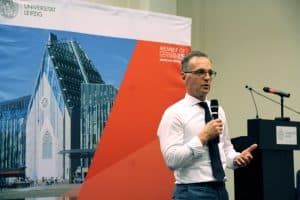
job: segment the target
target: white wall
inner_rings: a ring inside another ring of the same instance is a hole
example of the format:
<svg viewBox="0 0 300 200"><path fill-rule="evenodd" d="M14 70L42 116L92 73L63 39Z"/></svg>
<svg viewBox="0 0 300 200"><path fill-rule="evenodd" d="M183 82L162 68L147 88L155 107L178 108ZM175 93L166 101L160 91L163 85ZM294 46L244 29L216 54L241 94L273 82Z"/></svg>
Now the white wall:
<svg viewBox="0 0 300 200"><path fill-rule="evenodd" d="M235 137L241 135L246 135L247 131L247 119L255 117L255 110L249 93L245 88L245 84L251 86L261 92L264 86L268 86L280 89L292 93L291 97L285 101L286 104L300 111L299 75L300 73L300 60L299 56L300 48L300 25L298 21L300 14L300 1L293 0L283 1L278 0L250 1L240 1L236 0L226 1L209 0L205 2L204 42L204 49L214 60L219 75L215 82L214 90L211 95L219 98L227 112L229 122L231 129L231 136ZM280 106L275 104L256 95L257 104L259 111L259 117L266 119L273 119L280 116ZM285 110L285 116L289 116L293 120L300 121L300 116ZM295 153L295 170L300 169L299 152ZM281 100L277 96L266 94L268 96L276 100ZM232 191L233 184L229 185Z"/></svg>
<svg viewBox="0 0 300 200"><path fill-rule="evenodd" d="M299 86L300 64L300 22L300 0L253 0L249 1L233 0L224 1L220 0L131 0L93 0L96 2L116 6L139 9L191 17L193 21L192 28L192 41L193 49L203 50L212 58L215 65L215 69L218 73L210 96L219 100L226 111L232 138L247 134L247 119L255 118L255 109L249 91L245 89L245 84L268 96L279 101L279 97L261 92L264 85L292 93L291 97L285 100L285 104L300 111L300 90ZM259 117L265 119L273 119L280 116L280 106L273 103L259 96L255 95L256 102L259 110ZM226 171L229 178L227 186L230 194L230 199L234 199L233 182L233 171ZM285 109L285 116L289 116L294 121L300 121L300 115ZM300 153L295 151L295 170L300 169Z"/></svg>
<svg viewBox="0 0 300 200"><path fill-rule="evenodd" d="M176 15L176 0L87 0L85 1L107 5L122 7L136 9L152 11Z"/></svg>

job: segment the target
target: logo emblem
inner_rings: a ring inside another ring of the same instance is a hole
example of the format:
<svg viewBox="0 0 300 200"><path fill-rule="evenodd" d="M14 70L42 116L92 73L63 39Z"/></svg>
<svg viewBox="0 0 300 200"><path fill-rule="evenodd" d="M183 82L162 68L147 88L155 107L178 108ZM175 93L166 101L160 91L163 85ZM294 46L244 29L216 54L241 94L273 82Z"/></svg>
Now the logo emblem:
<svg viewBox="0 0 300 200"><path fill-rule="evenodd" d="M0 0L0 15L7 18L13 18L17 15L18 11L18 4L16 3L12 0Z"/></svg>

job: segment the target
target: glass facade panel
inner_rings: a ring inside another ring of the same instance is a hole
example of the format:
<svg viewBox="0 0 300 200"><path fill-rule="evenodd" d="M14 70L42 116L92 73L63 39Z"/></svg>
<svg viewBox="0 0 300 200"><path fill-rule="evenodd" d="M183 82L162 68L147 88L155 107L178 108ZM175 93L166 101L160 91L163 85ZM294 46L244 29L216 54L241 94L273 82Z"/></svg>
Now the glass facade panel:
<svg viewBox="0 0 300 200"><path fill-rule="evenodd" d="M95 149L97 146L104 128L110 112L114 101L117 94L117 90L114 86L105 84L82 84L81 89L82 87L81 118L81 149Z"/></svg>
<svg viewBox="0 0 300 200"><path fill-rule="evenodd" d="M0 168L3 169L17 168L25 166L25 133L26 125L25 123L27 114L27 110L30 100L30 96L26 96L20 98L8 101L2 102L0 104Z"/></svg>

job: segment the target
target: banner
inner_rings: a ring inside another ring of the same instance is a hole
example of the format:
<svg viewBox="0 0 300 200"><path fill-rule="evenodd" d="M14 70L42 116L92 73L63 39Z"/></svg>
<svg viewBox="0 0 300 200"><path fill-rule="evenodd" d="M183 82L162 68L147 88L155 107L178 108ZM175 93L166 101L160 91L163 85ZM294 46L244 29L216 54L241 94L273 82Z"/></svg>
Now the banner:
<svg viewBox="0 0 300 200"><path fill-rule="evenodd" d="M172 172L167 169L160 152L156 130L162 114L165 108L183 96L185 91L180 76L180 62L183 56L190 51L191 20L187 18L157 13L92 4L81 1L27 0L1 0L0 5L0 134L0 179L5 188L12 185L28 187L64 183L80 183L84 180L82 186L64 196L78 196L82 199L169 199L173 188Z"/></svg>

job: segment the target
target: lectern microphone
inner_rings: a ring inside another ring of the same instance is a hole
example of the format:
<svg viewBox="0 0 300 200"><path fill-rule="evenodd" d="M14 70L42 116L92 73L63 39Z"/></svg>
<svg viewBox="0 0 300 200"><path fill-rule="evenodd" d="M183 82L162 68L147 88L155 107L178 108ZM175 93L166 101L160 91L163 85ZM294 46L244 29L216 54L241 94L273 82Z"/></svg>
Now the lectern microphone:
<svg viewBox="0 0 300 200"><path fill-rule="evenodd" d="M254 91L255 93L260 95L258 92L251 87L250 87L247 85L244 87L247 88L250 92L254 106L255 106L256 114L256 119L259 119L258 109L256 103L253 93Z"/></svg>
<svg viewBox="0 0 300 200"><path fill-rule="evenodd" d="M282 91L274 89L268 87L264 87L263 90L264 91L268 93L270 93L278 95L282 97L290 97L290 93L286 93Z"/></svg>

